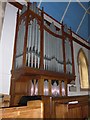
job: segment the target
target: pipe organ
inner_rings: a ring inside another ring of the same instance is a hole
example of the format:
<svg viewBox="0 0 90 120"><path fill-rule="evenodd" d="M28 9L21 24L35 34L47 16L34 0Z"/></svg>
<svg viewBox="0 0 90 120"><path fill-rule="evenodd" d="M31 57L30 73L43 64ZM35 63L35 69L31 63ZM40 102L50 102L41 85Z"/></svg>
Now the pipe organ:
<svg viewBox="0 0 90 120"><path fill-rule="evenodd" d="M31 5L29 2L27 6L24 5L22 10L17 12L17 20L16 29L15 42L14 49L13 64L12 68L11 87L11 105L15 104L18 100L15 99L20 99L20 97L24 95L28 95L32 96L35 95L56 96L66 96L67 94L67 85L70 81L75 79L74 68L73 52L73 48L72 31L66 25L60 24L60 26L56 27L53 22L51 23L47 21L44 17L45 12L44 11L37 8L36 3L32 3Z"/></svg>
<svg viewBox="0 0 90 120"><path fill-rule="evenodd" d="M47 70L58 72L64 72L63 65L64 65L63 62L63 52L62 49L63 51L62 46L62 40L61 39L50 34L45 30L44 31L44 69ZM61 31L59 30L60 31L56 31L56 29L54 25L54 23L51 23L49 27L45 21L45 26L53 32L59 34L57 35L61 35Z"/></svg>

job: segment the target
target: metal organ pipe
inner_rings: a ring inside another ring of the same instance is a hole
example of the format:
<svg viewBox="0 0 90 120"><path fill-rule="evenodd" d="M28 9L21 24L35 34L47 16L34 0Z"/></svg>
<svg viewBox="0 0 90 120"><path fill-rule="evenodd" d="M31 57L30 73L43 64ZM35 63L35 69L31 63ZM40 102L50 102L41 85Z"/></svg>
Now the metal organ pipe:
<svg viewBox="0 0 90 120"><path fill-rule="evenodd" d="M37 55L37 21L35 19L35 38L34 36L35 42L35 61L34 59L35 63L34 62L35 65L34 66L36 69L36 65Z"/></svg>
<svg viewBox="0 0 90 120"><path fill-rule="evenodd" d="M49 64L50 53L50 49L49 51L50 47L49 45L50 39L49 33L47 33L47 38L48 36L47 43L47 70L49 70L49 66L50 62Z"/></svg>
<svg viewBox="0 0 90 120"><path fill-rule="evenodd" d="M60 93L59 89L59 85L57 84L56 80L54 80L52 86L52 95L54 96L58 96Z"/></svg>
<svg viewBox="0 0 90 120"><path fill-rule="evenodd" d="M46 70L58 72L64 72L63 69L63 57L62 44L62 40L59 39L61 38L56 37L48 32L44 29L44 70ZM40 26L36 18L33 18L31 15L29 16L30 20L28 26L28 39L27 44L26 61L27 61L26 65L29 67L35 68L39 68L40 64L40 32L41 34L40 30ZM50 26L44 21L44 25L50 30L54 33L59 34L57 35L62 35L61 30L57 31L55 26L54 23L51 23ZM30 5L30 9L34 11L36 14L41 15L41 11L36 7L36 3L32 3L34 4ZM19 33L21 37L19 38L22 39L24 38L22 33L25 31L23 31L24 29L23 30L22 28L21 33ZM23 27L24 26L25 28L25 23L23 20L22 23L24 23ZM18 67L18 63L16 61L16 63ZM21 57L20 59L22 59ZM20 61L21 63L21 60Z"/></svg>
<svg viewBox="0 0 90 120"><path fill-rule="evenodd" d="M40 26L38 24L38 69L40 65Z"/></svg>
<svg viewBox="0 0 90 120"><path fill-rule="evenodd" d="M63 72L63 57L62 44L62 40L59 40L61 39L56 37L44 30L44 69L47 70L59 72ZM56 29L53 23L52 22L50 26L49 27L45 21L44 24L44 25L53 32L58 34L61 35L61 29L60 31L56 31Z"/></svg>
<svg viewBox="0 0 90 120"><path fill-rule="evenodd" d="M22 18L21 23L19 26L19 28L17 40L16 51L16 55L15 68L20 68L22 66L23 54L24 41L25 29L25 22Z"/></svg>
<svg viewBox="0 0 90 120"><path fill-rule="evenodd" d="M48 80L44 80L44 95L49 95L49 86L48 83L49 85Z"/></svg>
<svg viewBox="0 0 90 120"><path fill-rule="evenodd" d="M35 68L39 68L40 60L40 27L36 19L31 17L32 16L29 16L33 19L29 21L28 35L27 48L26 60L27 58L26 62L27 61L26 65L29 67ZM34 11L35 13L39 14L39 10L36 6L36 3L34 3L30 5L30 9Z"/></svg>
<svg viewBox="0 0 90 120"><path fill-rule="evenodd" d="M27 66L34 68L32 67L37 68L39 68L40 60L40 26L38 24L36 19L32 19L34 20L31 20L29 24L28 35L27 50L28 48L27 54L28 58L27 56L28 60L27 59L28 62Z"/></svg>
<svg viewBox="0 0 90 120"><path fill-rule="evenodd" d="M69 39L70 38L66 38L65 44L66 52L66 69L67 73L71 73L72 71L72 65L71 52L71 45Z"/></svg>
<svg viewBox="0 0 90 120"><path fill-rule="evenodd" d="M28 30L28 34L27 47L27 55L28 56L27 59L28 57L27 61L26 59L27 63L28 68L30 64L30 50L31 40L31 36L30 38L31 34L31 23L29 21Z"/></svg>
<svg viewBox="0 0 90 120"><path fill-rule="evenodd" d="M31 62L31 66L33 69L33 65L34 53L34 21L33 19L32 26L32 44L31 49L32 47L31 52L32 50Z"/></svg>

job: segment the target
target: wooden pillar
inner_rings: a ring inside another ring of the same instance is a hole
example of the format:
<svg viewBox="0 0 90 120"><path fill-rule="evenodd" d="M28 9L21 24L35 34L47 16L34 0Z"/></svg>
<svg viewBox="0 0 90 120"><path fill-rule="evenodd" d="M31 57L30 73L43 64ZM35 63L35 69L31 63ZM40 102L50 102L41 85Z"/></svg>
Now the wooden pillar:
<svg viewBox="0 0 90 120"><path fill-rule="evenodd" d="M27 83L27 88L28 86L27 91L27 95L29 95L30 97L31 93L31 87L32 83L31 85L32 80L29 80Z"/></svg>
<svg viewBox="0 0 90 120"><path fill-rule="evenodd" d="M49 84L49 95L52 95L52 89L51 84L51 80L48 80Z"/></svg>
<svg viewBox="0 0 90 120"><path fill-rule="evenodd" d="M40 69L43 69L44 67L44 31L43 27L44 21L44 12L43 7L41 13L42 19L40 27Z"/></svg>
<svg viewBox="0 0 90 120"><path fill-rule="evenodd" d="M14 99L15 89L15 75L14 77L13 72L15 65L15 61L16 51L17 39L18 35L19 23L19 8L17 14L16 27L15 35L14 48L13 58L12 65L12 74L11 78L10 91L10 96L11 96L10 101L10 105L11 107L14 103Z"/></svg>
<svg viewBox="0 0 90 120"><path fill-rule="evenodd" d="M34 79L34 96L35 94L35 89L36 83L36 79Z"/></svg>
<svg viewBox="0 0 90 120"><path fill-rule="evenodd" d="M64 28L63 21L62 23L62 42L63 52L63 56L64 68L64 73L66 73L66 62L65 49L65 39Z"/></svg>
<svg viewBox="0 0 90 120"><path fill-rule="evenodd" d="M59 83L60 89L60 96L62 96L62 83L60 79Z"/></svg>
<svg viewBox="0 0 90 120"><path fill-rule="evenodd" d="M28 26L29 18L29 14L27 14L26 17L26 22L25 33L24 42L23 55L23 66L26 66L26 56L27 44L28 32ZM30 4L28 3L27 13L28 13Z"/></svg>
<svg viewBox="0 0 90 120"><path fill-rule="evenodd" d="M18 35L19 23L19 8L17 14L16 26L15 37L14 48L13 59L12 66L12 70L14 70L15 64L15 60L16 52L16 48Z"/></svg>
<svg viewBox="0 0 90 120"><path fill-rule="evenodd" d="M38 95L44 95L44 79L41 77L38 81Z"/></svg>
<svg viewBox="0 0 90 120"><path fill-rule="evenodd" d="M74 59L74 52L73 45L72 34L72 30L70 28L70 36L71 46L71 50L72 62L72 72L75 76L75 72Z"/></svg>
<svg viewBox="0 0 90 120"><path fill-rule="evenodd" d="M13 106L14 104L15 91L15 79L13 75L12 75L11 79L10 90L10 106Z"/></svg>
<svg viewBox="0 0 90 120"><path fill-rule="evenodd" d="M64 81L65 85L65 94L67 97L67 81L66 80Z"/></svg>

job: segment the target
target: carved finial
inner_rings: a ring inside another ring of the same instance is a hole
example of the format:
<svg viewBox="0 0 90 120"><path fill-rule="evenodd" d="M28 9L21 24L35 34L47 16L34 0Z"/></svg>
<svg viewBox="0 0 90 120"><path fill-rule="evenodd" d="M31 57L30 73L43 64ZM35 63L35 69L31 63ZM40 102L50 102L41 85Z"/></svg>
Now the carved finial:
<svg viewBox="0 0 90 120"><path fill-rule="evenodd" d="M18 8L17 15L19 15L19 10Z"/></svg>
<svg viewBox="0 0 90 120"><path fill-rule="evenodd" d="M42 11L44 11L44 7L42 7Z"/></svg>
<svg viewBox="0 0 90 120"><path fill-rule="evenodd" d="M70 29L72 32L71 26Z"/></svg>
<svg viewBox="0 0 90 120"><path fill-rule="evenodd" d="M30 2L27 2L27 8L29 11L30 6Z"/></svg>

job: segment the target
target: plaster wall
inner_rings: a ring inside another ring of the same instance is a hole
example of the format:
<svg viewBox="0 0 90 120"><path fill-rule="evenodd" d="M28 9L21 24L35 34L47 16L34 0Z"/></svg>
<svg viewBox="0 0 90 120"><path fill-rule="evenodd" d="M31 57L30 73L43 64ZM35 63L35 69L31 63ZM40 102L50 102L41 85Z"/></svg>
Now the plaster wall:
<svg viewBox="0 0 90 120"><path fill-rule="evenodd" d="M69 96L78 95L87 95L88 93L88 91L82 91L80 88L80 80L78 68L77 58L79 50L82 48L85 54L88 61L89 71L89 81L90 79L90 61L89 63L90 59L90 52L89 54L90 51L84 47L80 45L75 42L73 42L74 52L74 59L75 65L75 69L76 81L75 79L76 91L74 92L69 92L69 91L68 89L68 94Z"/></svg>
<svg viewBox="0 0 90 120"><path fill-rule="evenodd" d="M14 43L15 29L17 9L8 3L7 2L5 13L4 20L1 37L0 46L0 57L1 55L0 59L1 57L0 62L0 93L9 94L10 87L10 83L11 71L12 65L13 51Z"/></svg>

